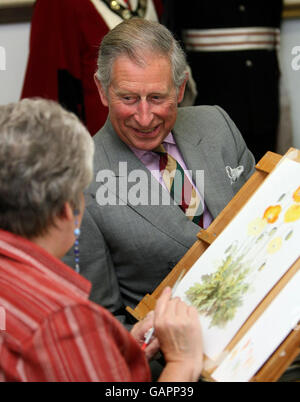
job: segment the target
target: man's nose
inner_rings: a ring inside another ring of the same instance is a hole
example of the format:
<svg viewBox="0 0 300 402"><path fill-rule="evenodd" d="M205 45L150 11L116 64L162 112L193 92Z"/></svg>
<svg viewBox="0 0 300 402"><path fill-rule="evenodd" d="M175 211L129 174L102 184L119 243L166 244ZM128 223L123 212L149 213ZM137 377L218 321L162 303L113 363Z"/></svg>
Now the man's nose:
<svg viewBox="0 0 300 402"><path fill-rule="evenodd" d="M135 115L135 119L141 128L150 128L153 118L153 114L151 106L147 100L145 99L141 99L137 105L137 109Z"/></svg>

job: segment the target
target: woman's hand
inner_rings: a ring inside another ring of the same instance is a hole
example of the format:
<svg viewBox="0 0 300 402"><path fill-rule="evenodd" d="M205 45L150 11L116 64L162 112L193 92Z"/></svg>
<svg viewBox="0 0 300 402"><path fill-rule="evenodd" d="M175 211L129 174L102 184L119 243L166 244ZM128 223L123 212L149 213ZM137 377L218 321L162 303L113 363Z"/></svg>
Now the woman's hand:
<svg viewBox="0 0 300 402"><path fill-rule="evenodd" d="M160 348L164 355L167 365L160 379L162 381L197 381L202 371L203 359L203 353L201 329L197 310L193 307L189 306L178 298L171 298L171 288L166 288L157 302L155 310L154 322L155 332L160 344Z"/></svg>
<svg viewBox="0 0 300 402"><path fill-rule="evenodd" d="M134 325L131 331L131 334L135 339L141 347L143 346L145 333L151 328L154 326L154 311L150 311L145 318ZM159 348L159 344L158 340L154 334L149 343L145 349L145 353L148 360L150 359L158 352Z"/></svg>

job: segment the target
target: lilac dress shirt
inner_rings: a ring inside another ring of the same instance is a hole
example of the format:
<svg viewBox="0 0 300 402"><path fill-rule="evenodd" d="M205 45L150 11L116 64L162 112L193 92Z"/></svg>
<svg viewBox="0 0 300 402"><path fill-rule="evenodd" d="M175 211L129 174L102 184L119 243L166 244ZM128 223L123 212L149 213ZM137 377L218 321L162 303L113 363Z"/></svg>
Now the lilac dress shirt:
<svg viewBox="0 0 300 402"><path fill-rule="evenodd" d="M204 206L204 213L203 220L204 228L208 227L212 221L212 217L207 208L204 202L203 198L193 182L185 163L181 154L177 146L174 138L171 132L170 132L163 142L166 152L176 159L185 171L187 176L195 188L201 199ZM167 190L159 170L159 156L156 152L141 150L130 146L131 149L138 158L145 166L151 173L160 184Z"/></svg>

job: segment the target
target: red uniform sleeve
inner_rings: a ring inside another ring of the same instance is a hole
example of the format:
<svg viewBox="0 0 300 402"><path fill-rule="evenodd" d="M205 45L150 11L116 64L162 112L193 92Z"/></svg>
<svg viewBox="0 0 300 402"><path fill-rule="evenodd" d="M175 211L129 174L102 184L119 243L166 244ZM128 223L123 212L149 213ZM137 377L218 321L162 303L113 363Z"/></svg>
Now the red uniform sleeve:
<svg viewBox="0 0 300 402"><path fill-rule="evenodd" d="M154 5L159 19L160 20L163 13L163 5L162 0L153 0Z"/></svg>
<svg viewBox="0 0 300 402"><path fill-rule="evenodd" d="M74 112L85 124L93 136L104 124L108 113L107 109L102 105L93 77L96 70L98 49L103 37L108 31L107 26L93 5L89 0L37 0L34 10L31 27L30 45L28 62L22 91L21 98L32 97L40 97L57 101L68 110Z"/></svg>

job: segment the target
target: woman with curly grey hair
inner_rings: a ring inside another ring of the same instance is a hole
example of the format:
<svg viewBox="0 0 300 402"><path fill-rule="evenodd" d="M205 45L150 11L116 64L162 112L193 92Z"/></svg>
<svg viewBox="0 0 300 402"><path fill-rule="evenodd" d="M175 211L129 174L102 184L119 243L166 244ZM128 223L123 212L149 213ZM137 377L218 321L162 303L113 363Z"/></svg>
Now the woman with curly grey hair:
<svg viewBox="0 0 300 402"><path fill-rule="evenodd" d="M157 352L159 345L172 356L172 364L167 364L159 379L166 381L178 380L178 367L188 366L194 368L193 379L197 380L202 364L202 349L199 349L198 358L191 354L187 345L182 343L183 335L187 330L181 323L187 315L191 315L191 321L197 321L197 312L178 300L171 300L171 292L168 288L158 301L156 311L132 328L131 334L106 310L88 300L91 284L59 260L76 242L76 264L79 268L78 238L80 234L79 228L84 209L84 199L83 192L92 178L92 166L94 147L92 139L86 129L75 116L51 101L26 99L19 102L0 107L0 381L146 381L151 378L147 359ZM143 350L144 333L155 325L157 337ZM198 336L198 326L194 326L195 336ZM167 325L166 316L171 317Z"/></svg>
<svg viewBox="0 0 300 402"><path fill-rule="evenodd" d="M50 227L55 227L57 216L61 216L65 213L82 212L82 192L88 185L92 177L94 144L88 132L75 116L62 109L54 102L39 100L24 100L20 102L0 107L0 160L1 164L0 175L0 228L30 239L38 239L47 233ZM66 246L71 247L74 239L70 238Z"/></svg>

